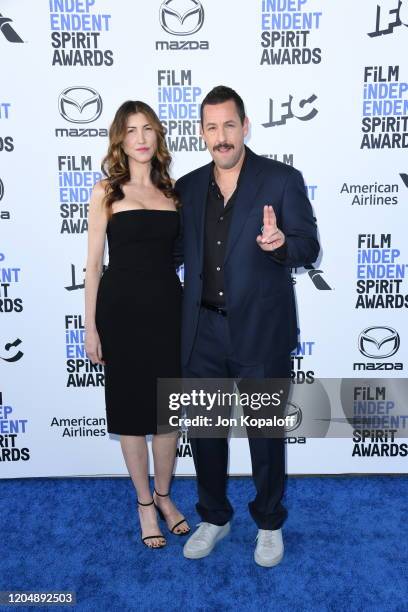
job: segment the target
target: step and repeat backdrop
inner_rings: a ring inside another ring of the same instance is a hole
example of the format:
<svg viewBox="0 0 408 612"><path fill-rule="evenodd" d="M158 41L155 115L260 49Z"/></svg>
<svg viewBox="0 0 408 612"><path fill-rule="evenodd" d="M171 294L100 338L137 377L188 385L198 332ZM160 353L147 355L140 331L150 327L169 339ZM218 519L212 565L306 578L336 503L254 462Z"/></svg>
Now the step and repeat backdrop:
<svg viewBox="0 0 408 612"><path fill-rule="evenodd" d="M0 49L1 65L0 104L0 476L13 477L127 474L118 438L106 433L103 367L91 365L84 352L84 286L89 198L93 184L101 178L100 163L107 147L108 128L118 106L128 99L141 99L154 107L167 130L168 145L173 157L172 174L174 179L211 160L199 133L199 103L210 88L221 83L235 88L244 99L251 124L247 145L259 154L290 164L302 171L319 228L322 251L318 261L306 269L292 269L299 314L299 345L293 356L293 375L299 390L315 379L323 380L318 394L298 393L287 409L297 415L296 425L286 435L289 474L407 472L408 444L404 434L408 419L396 411L395 388L402 398L408 362L407 296L408 146L408 1L390 0L222 0L152 0L148 2L95 0L0 0ZM249 474L251 470L247 440L231 439L230 474ZM176 474L195 474L187 434L181 436ZM368 414L380 417L381 435L363 436L352 416ZM302 424L318 407L326 435L310 438L302 435ZM354 414L346 411L341 397L352 394ZM329 429L339 422L348 430L337 437Z"/></svg>

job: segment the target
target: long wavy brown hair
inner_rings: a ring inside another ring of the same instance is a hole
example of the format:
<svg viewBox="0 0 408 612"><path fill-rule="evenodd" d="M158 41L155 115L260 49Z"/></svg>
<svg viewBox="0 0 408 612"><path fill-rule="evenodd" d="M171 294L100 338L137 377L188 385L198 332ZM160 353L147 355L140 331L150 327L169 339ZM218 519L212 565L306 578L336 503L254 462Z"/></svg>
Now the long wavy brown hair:
<svg viewBox="0 0 408 612"><path fill-rule="evenodd" d="M108 216L112 216L112 203L125 198L122 186L130 180L130 175L128 157L121 146L126 135L127 121L130 114L143 113L147 118L157 136L157 149L151 161L151 181L167 198L172 199L178 208L180 203L171 181L169 171L171 157L166 144L164 128L153 109L147 104L141 101L126 101L118 109L109 130L109 144L108 151L102 162L102 171L106 178L106 193L104 201L108 211Z"/></svg>

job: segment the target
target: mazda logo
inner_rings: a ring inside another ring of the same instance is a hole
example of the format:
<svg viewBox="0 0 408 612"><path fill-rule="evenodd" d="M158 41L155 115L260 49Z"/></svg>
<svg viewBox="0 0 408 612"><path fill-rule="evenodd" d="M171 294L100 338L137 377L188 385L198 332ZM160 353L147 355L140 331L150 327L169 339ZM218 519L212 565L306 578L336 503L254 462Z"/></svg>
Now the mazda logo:
<svg viewBox="0 0 408 612"><path fill-rule="evenodd" d="M4 185L1 179L0 180L0 201L1 201L4 195Z"/></svg>
<svg viewBox="0 0 408 612"><path fill-rule="evenodd" d="M67 121L80 124L93 122L101 115L103 106L101 97L97 91L92 88L84 86L77 86L64 89L59 95L58 104L59 111L62 117Z"/></svg>
<svg viewBox="0 0 408 612"><path fill-rule="evenodd" d="M285 432L290 432L298 428L302 421L302 412L299 406L293 403L288 402L285 409L284 416L294 417L292 420L293 424L285 427Z"/></svg>
<svg viewBox="0 0 408 612"><path fill-rule="evenodd" d="M400 337L396 330L390 327L384 326L379 327L373 326L372 327L368 327L361 332L358 339L358 347L360 352L366 357L374 359L382 359L390 357L398 351L400 344Z"/></svg>
<svg viewBox="0 0 408 612"><path fill-rule="evenodd" d="M164 0L160 7L160 24L163 29L170 34L178 36L185 36L194 34L202 27L204 20L204 10L200 0L188 0L189 8L185 9L187 3L180 0Z"/></svg>

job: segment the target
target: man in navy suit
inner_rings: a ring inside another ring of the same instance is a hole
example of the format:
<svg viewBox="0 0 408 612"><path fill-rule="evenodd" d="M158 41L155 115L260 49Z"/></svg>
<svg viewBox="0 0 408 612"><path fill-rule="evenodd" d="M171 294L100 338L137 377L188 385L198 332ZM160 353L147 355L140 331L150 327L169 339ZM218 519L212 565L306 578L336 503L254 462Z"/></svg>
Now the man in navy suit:
<svg viewBox="0 0 408 612"><path fill-rule="evenodd" d="M290 269L313 263L319 254L316 225L300 172L290 166L256 155L244 143L249 125L241 97L229 87L219 86L208 93L201 105L201 131L213 161L179 179L175 185L183 206L184 289L182 342L183 374L185 378L243 378L248 379L289 378L291 369L290 353L297 345L297 326L295 301ZM250 437L249 441L256 497L249 505L250 512L259 529L254 557L259 565L270 567L279 563L283 556L282 526L288 514L281 502L284 491L285 469L285 449L283 437ZM198 485L198 511L203 521L184 546L184 556L195 559L208 555L219 540L228 534L233 511L226 494L228 457L228 442L226 438L200 437L191 440Z"/></svg>

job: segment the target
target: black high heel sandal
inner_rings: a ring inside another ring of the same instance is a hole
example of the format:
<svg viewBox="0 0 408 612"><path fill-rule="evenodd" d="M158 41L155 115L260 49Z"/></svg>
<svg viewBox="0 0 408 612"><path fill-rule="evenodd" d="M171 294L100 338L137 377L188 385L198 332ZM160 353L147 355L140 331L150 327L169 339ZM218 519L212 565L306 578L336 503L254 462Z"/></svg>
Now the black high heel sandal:
<svg viewBox="0 0 408 612"><path fill-rule="evenodd" d="M159 534L160 535L145 536L147 537L141 538L141 539L145 546L149 548L149 549L160 548L164 547L167 543L163 535ZM156 546L153 545L149 546L150 545L146 543L146 540L153 539L156 538L164 540L164 543L160 544ZM155 505L153 500L149 503L142 503L138 500L137 499L137 504L141 506L149 506L154 505L157 510L157 508L156 503Z"/></svg>
<svg viewBox="0 0 408 612"><path fill-rule="evenodd" d="M174 525L173 526L172 528L168 527L166 519L162 511L156 504L153 498L153 502L155 506L160 518L165 521L168 528L171 533L178 536L183 536L187 535L190 531L190 527L188 526L187 521L184 517ZM188 528L188 530L183 532L175 532L174 530L182 524L184 522L185 522ZM154 492L157 496L162 497L168 497L170 493L164 494L159 494L155 488Z"/></svg>

